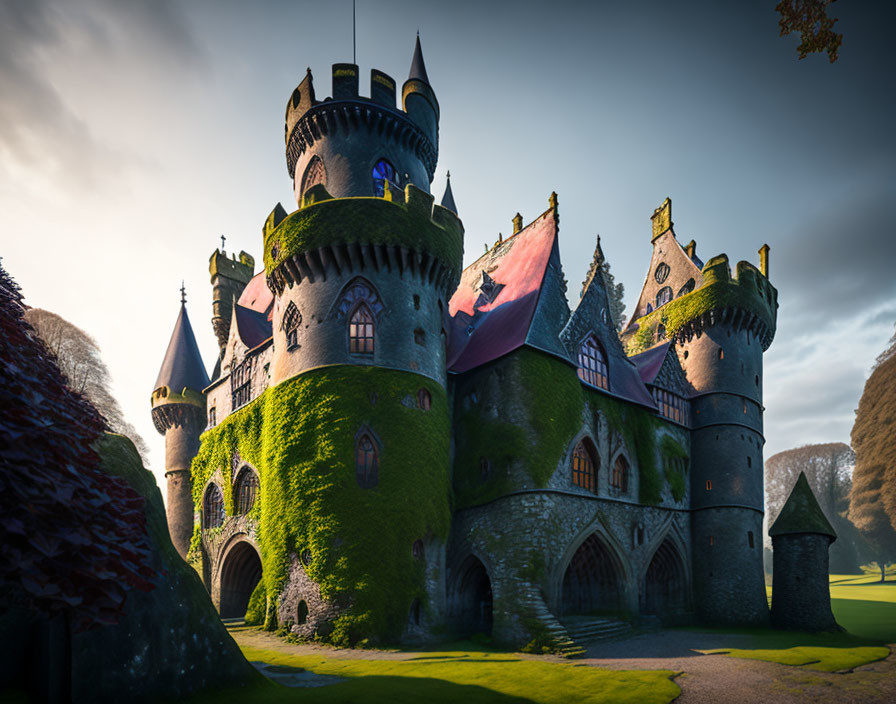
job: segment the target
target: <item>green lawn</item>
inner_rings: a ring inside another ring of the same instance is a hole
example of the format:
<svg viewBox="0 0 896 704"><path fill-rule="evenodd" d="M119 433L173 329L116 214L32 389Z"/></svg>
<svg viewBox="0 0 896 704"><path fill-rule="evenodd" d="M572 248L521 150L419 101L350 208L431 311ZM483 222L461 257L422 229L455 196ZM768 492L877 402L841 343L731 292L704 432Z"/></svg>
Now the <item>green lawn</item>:
<svg viewBox="0 0 896 704"><path fill-rule="evenodd" d="M231 702L243 704L246 700L272 702L366 703L370 702L470 704L530 703L534 704L609 703L667 704L680 694L680 688L670 679L675 673L668 671L616 671L522 658L506 653L478 651L443 651L423 653L409 659L364 659L360 652L358 659L320 655L290 655L275 651L244 646L243 651L248 660L276 666L286 674L291 667L310 670L319 675L332 675L347 678L345 682L310 688L287 688L270 682L250 690L232 690L207 694L191 699L193 703L225 704Z"/></svg>
<svg viewBox="0 0 896 704"><path fill-rule="evenodd" d="M756 648L723 649L709 650L701 652L725 654L734 657L763 660L825 671L845 670L886 657L890 651L884 644L896 642L896 580L880 583L878 573L859 575L830 575L832 611L839 625L845 629L846 633L809 634L775 631L749 631L756 643Z"/></svg>

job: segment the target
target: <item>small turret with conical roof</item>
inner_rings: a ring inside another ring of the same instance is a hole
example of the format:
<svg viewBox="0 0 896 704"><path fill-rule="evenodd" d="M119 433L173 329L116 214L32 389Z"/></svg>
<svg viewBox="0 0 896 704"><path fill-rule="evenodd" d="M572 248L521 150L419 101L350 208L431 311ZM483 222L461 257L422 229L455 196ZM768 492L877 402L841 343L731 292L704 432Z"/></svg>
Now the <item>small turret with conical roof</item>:
<svg viewBox="0 0 896 704"><path fill-rule="evenodd" d="M832 630L838 628L831 609L828 571L829 567L829 546L837 538L836 533L818 503L805 474L801 472L787 501L769 530L773 545L773 597L771 614L772 624L775 628L812 631Z"/></svg>
<svg viewBox="0 0 896 704"><path fill-rule="evenodd" d="M209 381L185 306L185 293L182 286L181 308L151 396L153 422L158 432L165 436L165 459L167 486L167 514L169 530L173 544L183 557L187 555L193 530L193 508L190 473L191 462L199 448L199 436L206 424L206 401L202 392Z"/></svg>
<svg viewBox="0 0 896 704"><path fill-rule="evenodd" d="M446 187L440 203L442 206L456 214L458 213L451 187L450 176L450 171L448 171L446 179Z"/></svg>

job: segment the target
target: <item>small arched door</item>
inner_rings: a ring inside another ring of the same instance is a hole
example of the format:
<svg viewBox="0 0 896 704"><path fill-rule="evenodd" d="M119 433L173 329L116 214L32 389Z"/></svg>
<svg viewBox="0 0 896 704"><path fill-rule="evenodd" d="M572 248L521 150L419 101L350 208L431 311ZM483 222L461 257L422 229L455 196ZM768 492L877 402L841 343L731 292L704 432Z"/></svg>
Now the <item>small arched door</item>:
<svg viewBox="0 0 896 704"><path fill-rule="evenodd" d="M456 602L457 623L460 630L464 635L470 635L476 633L484 633L491 636L493 616L493 607L491 583L487 572L482 562L474 556L470 556L463 565L457 585Z"/></svg>
<svg viewBox="0 0 896 704"><path fill-rule="evenodd" d="M222 618L244 618L250 597L262 576L262 564L257 551L248 541L242 540L232 546L225 555L223 564L221 568L220 591L220 614Z"/></svg>

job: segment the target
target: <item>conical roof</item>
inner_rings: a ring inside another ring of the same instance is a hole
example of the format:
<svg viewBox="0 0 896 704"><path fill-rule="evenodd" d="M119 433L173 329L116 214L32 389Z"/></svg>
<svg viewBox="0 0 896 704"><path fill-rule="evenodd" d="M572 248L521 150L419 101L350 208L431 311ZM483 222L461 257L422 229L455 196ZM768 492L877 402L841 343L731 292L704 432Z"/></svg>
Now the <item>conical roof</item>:
<svg viewBox="0 0 896 704"><path fill-rule="evenodd" d="M441 206L444 207L457 214L457 207L453 195L450 182L450 172L448 172L446 180L446 187L441 200Z"/></svg>
<svg viewBox="0 0 896 704"><path fill-rule="evenodd" d="M408 80L420 80L428 84L429 82L422 53L421 42L418 34L416 39L416 43Z"/></svg>
<svg viewBox="0 0 896 704"><path fill-rule="evenodd" d="M196 391L201 391L208 385L209 381L184 304L182 304L166 353L153 390L166 386L176 393L180 393L185 388Z"/></svg>
<svg viewBox="0 0 896 704"><path fill-rule="evenodd" d="M777 518L769 530L769 536L808 533L812 533L826 535L835 540L837 535L818 503L804 472L801 472L792 490L790 495Z"/></svg>

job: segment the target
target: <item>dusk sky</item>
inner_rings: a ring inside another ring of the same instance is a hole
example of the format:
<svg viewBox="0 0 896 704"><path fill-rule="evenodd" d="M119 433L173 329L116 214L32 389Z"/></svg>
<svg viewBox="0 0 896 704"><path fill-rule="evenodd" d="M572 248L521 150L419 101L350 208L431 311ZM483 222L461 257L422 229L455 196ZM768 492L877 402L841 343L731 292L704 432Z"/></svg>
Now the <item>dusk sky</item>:
<svg viewBox="0 0 896 704"><path fill-rule="evenodd" d="M598 235L631 312L650 262L650 213L669 195L676 234L683 244L694 238L703 260L719 253L758 264L759 246L770 244L770 279L779 291L778 335L765 357L766 455L811 442L848 441L855 408L874 359L884 348L896 322L896 161L892 43L893 12L880 3L840 0L830 8L845 38L836 64L817 54L798 61L795 36L779 38L774 0L694 2L413 2L361 0L357 3L357 56L366 95L371 67L404 82L419 29L429 77L441 106L439 167L431 190L440 198L447 169L466 230L465 264L473 261L521 211L527 222L546 209L550 192L558 192L561 218L560 247L573 308ZM310 66L318 98L330 95L330 65L352 60L351 1L266 3L85 0L0 0L0 256L31 306L52 310L92 334L101 346L125 414L151 446L151 468L163 486L164 444L150 421L150 394L178 312L181 280L186 284L189 313L209 372L218 352L212 329L208 259L224 233L228 251L246 250L261 262L261 223L279 200L289 212L296 208L284 158L283 113L292 90Z"/></svg>

